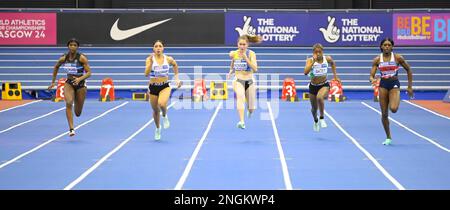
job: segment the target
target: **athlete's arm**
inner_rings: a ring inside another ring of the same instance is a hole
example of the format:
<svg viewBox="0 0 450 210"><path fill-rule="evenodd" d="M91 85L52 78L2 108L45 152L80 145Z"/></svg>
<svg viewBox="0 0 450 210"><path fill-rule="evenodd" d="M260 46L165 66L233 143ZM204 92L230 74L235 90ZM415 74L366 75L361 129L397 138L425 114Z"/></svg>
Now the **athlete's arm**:
<svg viewBox="0 0 450 210"><path fill-rule="evenodd" d="M144 70L145 77L148 77L150 73L152 64L152 55L151 55L149 56L148 56L146 60L146 64L145 71Z"/></svg>
<svg viewBox="0 0 450 210"><path fill-rule="evenodd" d="M227 79L230 79L232 74L234 70L233 65L234 67L234 58L233 60L234 56L234 51L230 51L229 55L231 60L230 67L230 69L227 75Z"/></svg>
<svg viewBox="0 0 450 210"><path fill-rule="evenodd" d="M172 65L173 67L174 73L174 77L176 84L178 88L181 87L181 83L178 77L178 66L176 62L172 57L168 56L168 63Z"/></svg>
<svg viewBox="0 0 450 210"><path fill-rule="evenodd" d="M407 62L400 54L395 54L396 58L396 59L399 63L406 71L407 72L408 84L407 90L410 97L412 97L413 93L412 88L412 80L413 78L412 71L409 64Z"/></svg>
<svg viewBox="0 0 450 210"><path fill-rule="evenodd" d="M373 59L372 67L370 72L370 76L369 78L370 82L374 85L376 81L375 76L376 71L378 66L378 61L379 63L380 57L378 56Z"/></svg>
<svg viewBox="0 0 450 210"><path fill-rule="evenodd" d="M337 75L336 69L336 65L334 61L331 56L326 56L327 61L331 66L333 72L334 78L334 80L338 80L337 81L341 82L338 76Z"/></svg>
<svg viewBox="0 0 450 210"><path fill-rule="evenodd" d="M252 70L252 72L256 72L258 71L257 66L256 54L252 51L251 50L249 54L250 58L250 59L247 57L245 53L244 54L244 58Z"/></svg>
<svg viewBox="0 0 450 210"><path fill-rule="evenodd" d="M78 78L75 79L78 79L78 82L86 79L90 77L91 75L91 71L88 61L87 57L83 55L80 56L80 61L82 64L86 73L82 76Z"/></svg>
<svg viewBox="0 0 450 210"><path fill-rule="evenodd" d="M65 60L65 56L61 56L57 62L54 67L52 78L51 84L48 88L48 89L52 89L55 84L56 77L60 66L64 63Z"/></svg>
<svg viewBox="0 0 450 210"><path fill-rule="evenodd" d="M306 64L304 68L304 75L308 75L309 74L311 70L313 65L313 61L312 60L308 58L306 61Z"/></svg>

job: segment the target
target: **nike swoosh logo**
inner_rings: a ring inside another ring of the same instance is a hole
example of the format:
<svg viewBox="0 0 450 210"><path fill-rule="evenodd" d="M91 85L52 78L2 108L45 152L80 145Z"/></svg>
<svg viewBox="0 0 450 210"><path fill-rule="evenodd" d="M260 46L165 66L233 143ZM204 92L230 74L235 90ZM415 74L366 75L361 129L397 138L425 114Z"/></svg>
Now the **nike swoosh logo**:
<svg viewBox="0 0 450 210"><path fill-rule="evenodd" d="M172 19L172 18L167 19L160 21L152 23L126 30L122 30L118 28L118 22L120 18L116 20L116 21L113 25L110 31L110 35L112 39L118 41L126 39L130 37L138 34L144 31L154 27L168 21Z"/></svg>

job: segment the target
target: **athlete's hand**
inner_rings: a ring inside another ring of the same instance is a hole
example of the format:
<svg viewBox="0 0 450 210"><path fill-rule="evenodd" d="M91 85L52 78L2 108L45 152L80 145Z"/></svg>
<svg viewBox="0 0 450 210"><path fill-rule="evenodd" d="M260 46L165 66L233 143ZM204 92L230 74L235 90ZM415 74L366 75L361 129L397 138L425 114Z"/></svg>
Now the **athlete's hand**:
<svg viewBox="0 0 450 210"><path fill-rule="evenodd" d="M334 80L339 81L337 82L342 83L339 77L335 76L337 77L334 77Z"/></svg>
<svg viewBox="0 0 450 210"><path fill-rule="evenodd" d="M48 86L47 90L51 90L55 85L55 83L53 81L50 86Z"/></svg>
<svg viewBox="0 0 450 210"><path fill-rule="evenodd" d="M313 56L313 61L318 61L318 57L317 54L314 53Z"/></svg>
<svg viewBox="0 0 450 210"><path fill-rule="evenodd" d="M81 81L81 77L77 77L79 78L76 78L72 81L75 81L73 83L74 85L78 85Z"/></svg>
<svg viewBox="0 0 450 210"><path fill-rule="evenodd" d="M227 76L227 80L228 80L232 77L233 73L232 71L228 73Z"/></svg>
<svg viewBox="0 0 450 210"><path fill-rule="evenodd" d="M373 86L375 87L377 82L377 79L373 78L372 79L371 77L370 82L372 85Z"/></svg>
<svg viewBox="0 0 450 210"><path fill-rule="evenodd" d="M414 93L412 87L408 87L407 90L408 95L410 99L413 99L414 97Z"/></svg>
<svg viewBox="0 0 450 210"><path fill-rule="evenodd" d="M239 50L239 53L240 57L241 57L246 60L248 59L247 55L246 54L243 50Z"/></svg>
<svg viewBox="0 0 450 210"><path fill-rule="evenodd" d="M175 81L177 88L180 88L182 84L182 82L178 79Z"/></svg>

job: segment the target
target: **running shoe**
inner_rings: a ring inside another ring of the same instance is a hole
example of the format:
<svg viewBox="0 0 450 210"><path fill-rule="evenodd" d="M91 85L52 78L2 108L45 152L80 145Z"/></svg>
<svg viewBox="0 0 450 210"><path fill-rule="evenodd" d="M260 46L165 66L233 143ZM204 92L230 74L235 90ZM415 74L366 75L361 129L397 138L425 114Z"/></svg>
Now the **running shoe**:
<svg viewBox="0 0 450 210"><path fill-rule="evenodd" d="M390 145L392 142L392 140L388 138L381 144L386 145Z"/></svg>
<svg viewBox="0 0 450 210"><path fill-rule="evenodd" d="M71 137L75 135L75 133L74 129L70 129L69 134L70 138Z"/></svg>
<svg viewBox="0 0 450 210"><path fill-rule="evenodd" d="M240 121L239 123L238 121L237 127L243 129L245 129L245 123Z"/></svg>
<svg viewBox="0 0 450 210"><path fill-rule="evenodd" d="M154 139L156 140L160 140L161 138L161 128L156 128L155 130L155 134Z"/></svg>
<svg viewBox="0 0 450 210"><path fill-rule="evenodd" d="M167 113L165 117L163 116L162 115L163 123L163 128L166 129L170 127L170 124Z"/></svg>

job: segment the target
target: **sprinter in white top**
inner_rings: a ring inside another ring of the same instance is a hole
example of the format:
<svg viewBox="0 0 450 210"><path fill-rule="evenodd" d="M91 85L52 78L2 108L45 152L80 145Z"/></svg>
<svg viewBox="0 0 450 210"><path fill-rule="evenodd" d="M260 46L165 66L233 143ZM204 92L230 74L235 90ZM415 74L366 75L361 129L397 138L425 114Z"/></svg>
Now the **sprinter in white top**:
<svg viewBox="0 0 450 210"><path fill-rule="evenodd" d="M156 40L153 45L153 53L147 57L146 62L145 75L146 77L150 76L150 79L148 87L148 92L151 106L153 110L153 116L156 127L154 139L159 141L161 137L160 118L160 112L162 112L163 124L164 129L168 129L170 125L167 113L167 104L170 97L171 89L169 85L169 73L170 65L174 66L173 67L174 75L174 79L176 83L177 88L181 87L181 83L178 77L178 66L175 60L171 57L163 54L164 50L164 46L162 40Z"/></svg>
<svg viewBox="0 0 450 210"><path fill-rule="evenodd" d="M309 94L310 102L312 107L311 111L313 116L314 122L313 127L314 131L318 132L321 126L323 128L328 127L324 119L324 99L328 94L330 85L327 79L328 69L331 65L332 72L333 70L334 79L340 82L336 72L336 65L331 56L325 56L323 53L323 46L318 43L313 46L313 57L306 59L306 65L304 69L304 74L309 76L311 80L309 84ZM318 107L320 111L320 119L317 118L317 111Z"/></svg>

